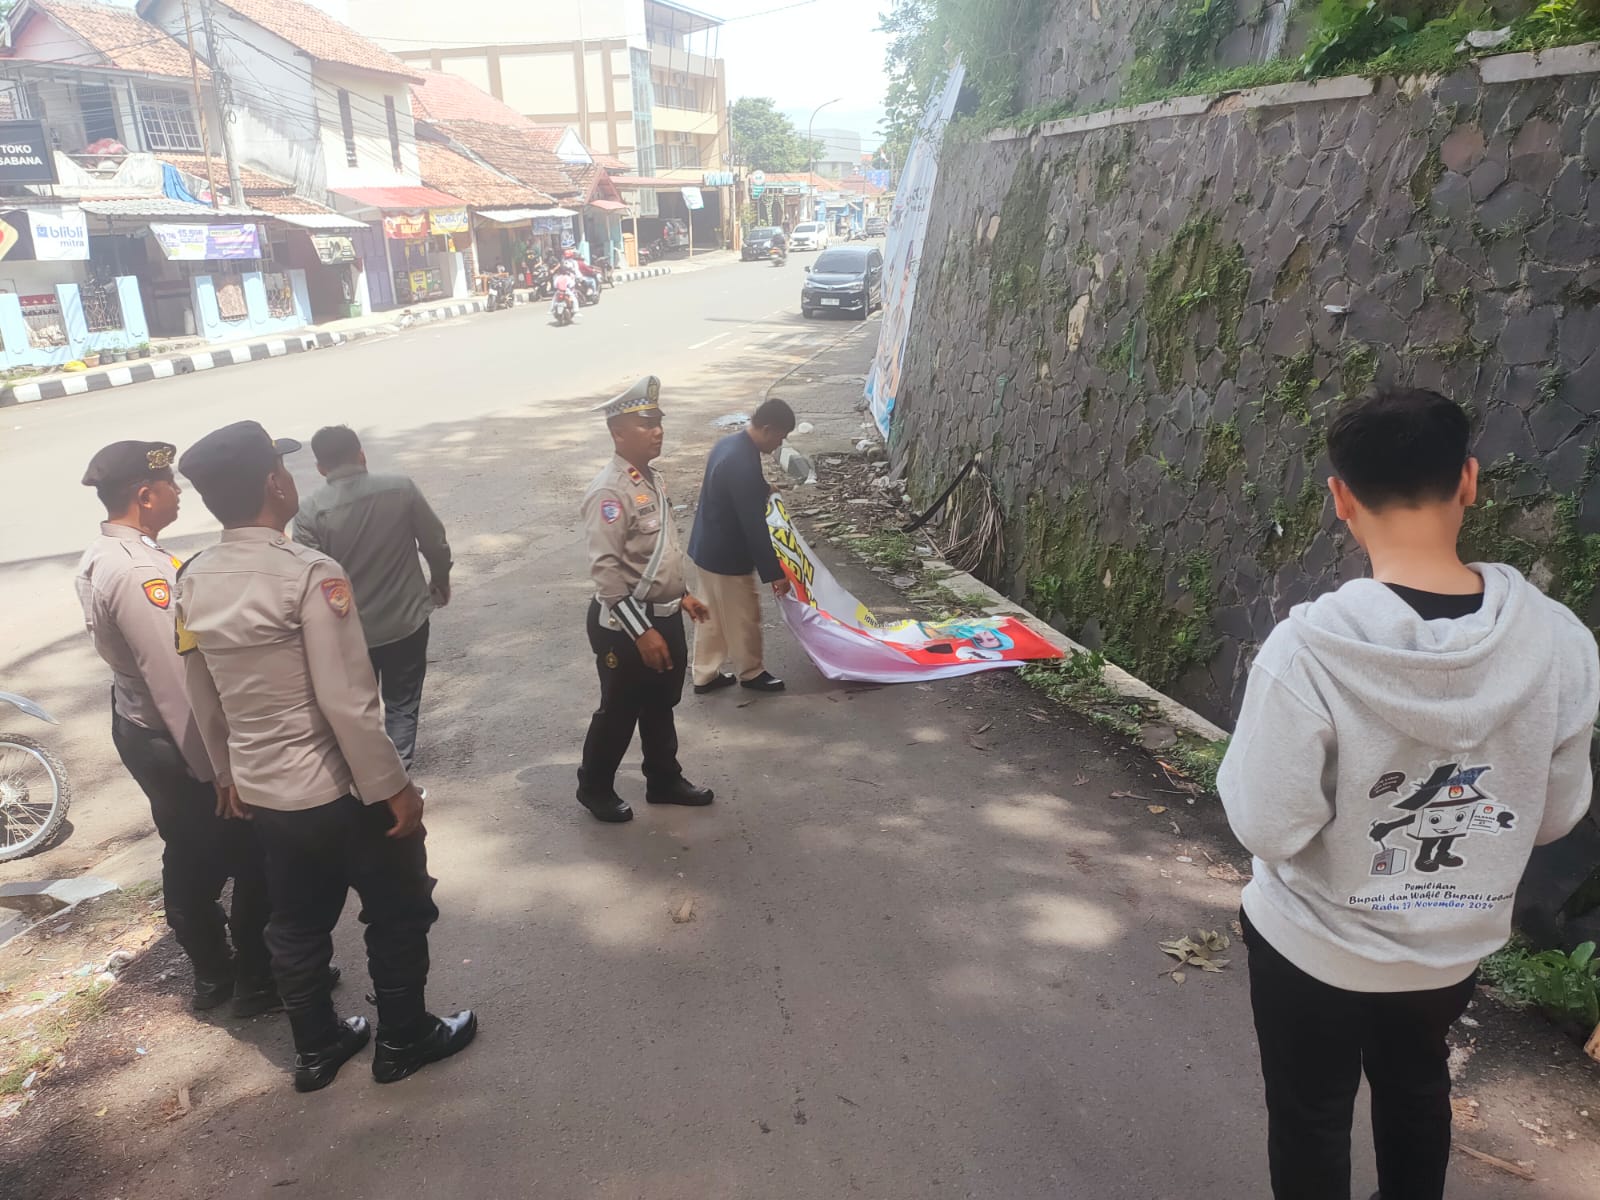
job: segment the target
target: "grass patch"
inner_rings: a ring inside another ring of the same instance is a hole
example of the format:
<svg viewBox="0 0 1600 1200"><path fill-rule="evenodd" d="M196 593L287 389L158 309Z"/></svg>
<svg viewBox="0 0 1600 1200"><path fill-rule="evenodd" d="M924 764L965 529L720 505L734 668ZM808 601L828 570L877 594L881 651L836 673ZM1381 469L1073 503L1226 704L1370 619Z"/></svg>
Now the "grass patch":
<svg viewBox="0 0 1600 1200"><path fill-rule="evenodd" d="M922 557L916 552L916 545L910 536L897 530L875 530L865 537L852 542L851 546L858 554L872 562L896 572L916 572L921 570Z"/></svg>
<svg viewBox="0 0 1600 1200"><path fill-rule="evenodd" d="M18 1057L6 1063L0 1074L0 1095L21 1093L29 1074L46 1066L56 1058L80 1027L99 1016L105 1011L104 996L111 984L91 982L86 984L75 994L26 1019L34 1031L15 1040L26 1047ZM39 994L37 998L42 1001L45 995Z"/></svg>
<svg viewBox="0 0 1600 1200"><path fill-rule="evenodd" d="M1508 1002L1520 1007L1535 1006L1555 1020L1579 1023L1587 1030L1600 1023L1600 962L1594 942L1585 942L1569 953L1554 949L1535 953L1523 939L1516 937L1504 948L1483 961L1481 968L1484 976L1493 983Z"/></svg>

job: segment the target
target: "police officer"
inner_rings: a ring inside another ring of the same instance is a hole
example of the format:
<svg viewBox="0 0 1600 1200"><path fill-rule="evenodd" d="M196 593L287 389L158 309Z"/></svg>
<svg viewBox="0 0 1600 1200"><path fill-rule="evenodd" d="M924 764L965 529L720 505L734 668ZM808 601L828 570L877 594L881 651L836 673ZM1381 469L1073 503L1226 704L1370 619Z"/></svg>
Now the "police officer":
<svg viewBox="0 0 1600 1200"><path fill-rule="evenodd" d="M247 822L226 819L227 797L216 780L185 691L183 665L173 645L172 592L179 561L155 540L178 517L180 489L172 475L175 447L165 442L121 441L102 448L91 460L81 482L95 489L108 517L80 561L75 587L97 652L112 670L112 741L125 767L147 797L163 848L162 875L166 921L194 968L193 1009L211 1010L232 998L235 1016L252 1016L280 1006L262 934L268 917L267 887L260 850ZM229 877L234 879L230 921L218 901Z"/></svg>
<svg viewBox="0 0 1600 1200"><path fill-rule="evenodd" d="M680 768L673 710L681 698L688 658L683 613L700 622L709 616L706 606L687 591L685 564L662 480L649 464L661 454L663 438L659 380L651 375L602 407L616 454L587 489L581 509L596 597L589 607L588 636L596 657L602 695L585 740L577 798L598 820L628 822L634 813L614 790L615 774L638 728L650 804L710 805L714 792L686 781Z"/></svg>
<svg viewBox="0 0 1600 1200"><path fill-rule="evenodd" d="M297 1053L294 1085L299 1092L323 1088L371 1036L364 1017L337 1018L328 975L333 932L352 886L359 895L380 1027L371 1071L379 1082L394 1082L467 1046L477 1029L470 1010L441 1019L425 1009L429 929L437 917L427 868L421 800L384 728L377 689L349 582L334 559L288 540L282 533L299 508L296 485L281 458L300 443L273 439L254 421L213 431L190 448L178 463L224 528L221 543L192 557L178 576L176 592L178 646L201 735L221 781L235 786L265 851L273 913L265 934L274 974L288 1012Z"/></svg>

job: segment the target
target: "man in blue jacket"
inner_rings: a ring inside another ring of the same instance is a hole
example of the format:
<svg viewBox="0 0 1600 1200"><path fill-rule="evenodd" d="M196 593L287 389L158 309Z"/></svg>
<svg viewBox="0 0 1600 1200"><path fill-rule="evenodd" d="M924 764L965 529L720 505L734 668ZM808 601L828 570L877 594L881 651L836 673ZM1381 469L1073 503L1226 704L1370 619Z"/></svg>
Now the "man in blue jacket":
<svg viewBox="0 0 1600 1200"><path fill-rule="evenodd" d="M756 410L747 429L720 440L709 456L688 552L698 569L701 596L710 611L710 618L697 628L694 651L693 678L695 694L705 694L738 682L742 687L763 692L781 691L785 684L766 670L763 662L759 578L779 597L787 593L790 585L779 564L767 527L766 510L771 491L762 472L761 455L776 452L797 423L791 407L782 400L768 399ZM731 660L732 674L721 670Z"/></svg>

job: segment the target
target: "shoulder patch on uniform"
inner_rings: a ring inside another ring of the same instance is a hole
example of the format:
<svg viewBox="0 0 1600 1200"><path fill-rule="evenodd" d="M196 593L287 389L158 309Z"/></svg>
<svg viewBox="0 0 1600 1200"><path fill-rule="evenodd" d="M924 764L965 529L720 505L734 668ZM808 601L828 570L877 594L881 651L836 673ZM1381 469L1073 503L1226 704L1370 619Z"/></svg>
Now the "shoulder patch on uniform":
<svg viewBox="0 0 1600 1200"><path fill-rule="evenodd" d="M320 587L326 603L336 616L342 619L349 615L352 604L352 597L348 581L342 578L322 581Z"/></svg>
<svg viewBox="0 0 1600 1200"><path fill-rule="evenodd" d="M169 608L172 597L170 587L165 579L159 578L146 581L142 584L142 588L150 603L159 609L165 610Z"/></svg>
<svg viewBox="0 0 1600 1200"><path fill-rule="evenodd" d="M615 523L622 515L622 507L615 499L605 499L600 506L600 512L604 521L608 524Z"/></svg>

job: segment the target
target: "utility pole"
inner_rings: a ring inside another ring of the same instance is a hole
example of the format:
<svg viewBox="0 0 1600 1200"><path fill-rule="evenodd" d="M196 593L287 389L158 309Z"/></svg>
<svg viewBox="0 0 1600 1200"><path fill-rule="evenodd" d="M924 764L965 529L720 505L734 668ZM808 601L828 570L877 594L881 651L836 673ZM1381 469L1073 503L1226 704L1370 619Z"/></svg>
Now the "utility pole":
<svg viewBox="0 0 1600 1200"><path fill-rule="evenodd" d="M213 209L218 208L218 198L213 173L207 121L198 76L198 63L195 52L189 0L183 0L183 10L188 51L191 61L191 73L196 113L200 128L207 173L207 182L210 189Z"/></svg>
<svg viewBox="0 0 1600 1200"><path fill-rule="evenodd" d="M222 66L212 17L211 0L198 0L221 118L223 151L229 179L230 191L234 205L243 207L245 202L239 167L235 155L228 103L231 99L231 85Z"/></svg>

